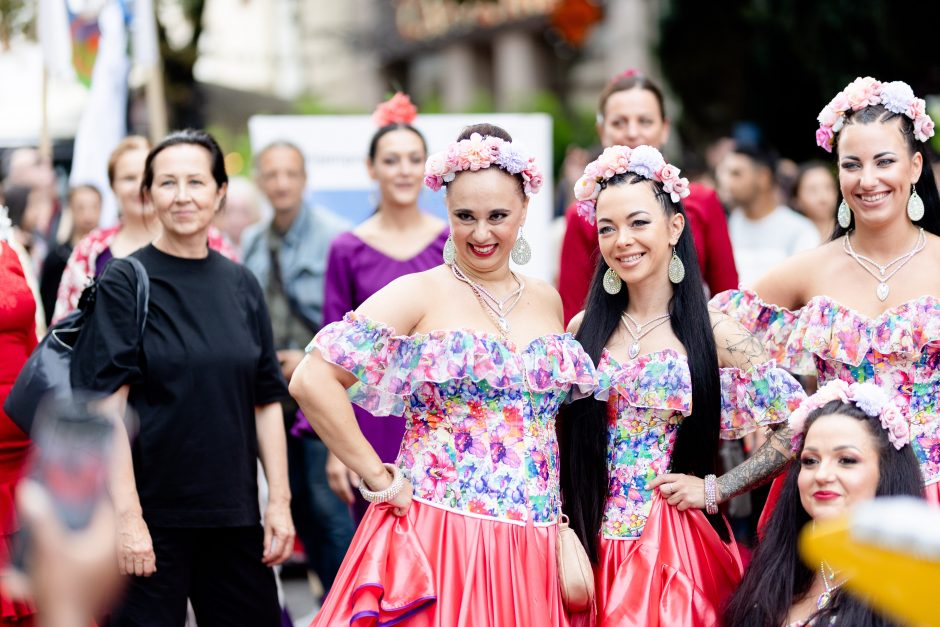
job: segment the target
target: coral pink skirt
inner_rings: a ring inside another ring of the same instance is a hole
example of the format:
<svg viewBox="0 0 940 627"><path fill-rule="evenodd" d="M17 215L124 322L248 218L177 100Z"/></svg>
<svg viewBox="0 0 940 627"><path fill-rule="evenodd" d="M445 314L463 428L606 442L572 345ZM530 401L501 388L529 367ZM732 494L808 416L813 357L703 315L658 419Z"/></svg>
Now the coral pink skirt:
<svg viewBox="0 0 940 627"><path fill-rule="evenodd" d="M415 500L406 517L395 517L386 505L371 505L360 524L330 592L311 626L382 626L387 625L461 627L542 627L567 626L569 622L562 606L557 574L556 547L557 526L520 525L457 513Z"/></svg>
<svg viewBox="0 0 940 627"><path fill-rule="evenodd" d="M680 625L686 627L717 625L724 604L741 579L743 568L736 544L723 542L701 511L695 510L679 511L662 500L657 491L653 496L653 504L641 537L635 540L612 540L601 538L599 545L599 562L595 570L597 602L597 624L604 627L653 626L671 627Z"/></svg>

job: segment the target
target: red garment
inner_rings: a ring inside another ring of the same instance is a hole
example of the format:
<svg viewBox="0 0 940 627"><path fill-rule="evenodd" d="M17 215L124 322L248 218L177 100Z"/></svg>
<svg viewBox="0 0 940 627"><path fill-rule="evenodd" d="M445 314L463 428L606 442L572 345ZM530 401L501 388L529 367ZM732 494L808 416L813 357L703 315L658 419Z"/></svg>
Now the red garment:
<svg viewBox="0 0 940 627"><path fill-rule="evenodd" d="M691 183L690 194L682 203L688 217L703 278L711 294L738 287L738 279L724 211L714 190L701 184ZM590 282L595 270L599 251L596 228L577 214L576 207L573 203L566 211L566 229L561 252L559 280L559 291L563 302L565 325L576 314L583 309Z"/></svg>
<svg viewBox="0 0 940 627"><path fill-rule="evenodd" d="M329 594L311 626L318 627L332 626L357 627L395 624L410 627L441 627L522 626L567 627L569 621L562 607L555 553L557 526L522 525L455 512L414 500L406 517L395 517L384 504L370 506L363 518Z"/></svg>
<svg viewBox="0 0 940 627"><path fill-rule="evenodd" d="M36 303L26 280L16 252L5 242L0 239L0 568L5 566L9 559L11 537L16 528L14 501L15 487L21 477L30 445L29 439L3 411L2 407L19 372L37 343L35 328ZM28 620L34 610L26 604L11 601L0 594L0 622L4 623Z"/></svg>
<svg viewBox="0 0 940 627"><path fill-rule="evenodd" d="M654 491L652 507L641 537L636 540L610 540L602 538L599 545L599 562L595 569L598 627L710 627L718 623L723 605L740 581L744 569L734 540L724 544L700 510L679 511L670 506Z"/></svg>

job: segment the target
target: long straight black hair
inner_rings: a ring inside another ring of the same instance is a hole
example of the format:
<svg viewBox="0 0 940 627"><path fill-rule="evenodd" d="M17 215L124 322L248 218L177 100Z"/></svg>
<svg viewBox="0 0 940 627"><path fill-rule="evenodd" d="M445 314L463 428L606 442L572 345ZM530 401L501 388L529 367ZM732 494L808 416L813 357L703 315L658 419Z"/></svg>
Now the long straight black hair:
<svg viewBox="0 0 940 627"><path fill-rule="evenodd" d="M730 599L724 615L723 625L778 626L784 624L791 606L808 592L816 573L816 567L810 568L800 560L797 548L799 533L811 519L801 504L798 482L801 466L798 455L796 463L791 464L779 499L762 540L758 546L739 586ZM806 421L807 431L820 416L835 414L848 416L863 422L878 444L879 458L879 480L876 496L913 496L923 498L922 476L915 456L910 445L897 450L889 441L878 419L868 416L854 405L834 401L810 413ZM830 617L838 615L838 624L856 627L883 627L895 624L878 615L856 598L843 592L840 588L825 609L817 613L815 624L828 626Z"/></svg>
<svg viewBox="0 0 940 627"><path fill-rule="evenodd" d="M669 306L671 328L686 350L692 383L692 413L680 424L671 460L671 471L703 477L717 472L720 420L720 382L717 352L690 226L687 221L674 250L685 266L685 279L674 287ZM593 561L597 561L597 537L600 530L608 493L609 479L607 464L608 424L606 404L590 397L572 403L563 409L558 424L563 508ZM628 289L623 289L613 296L603 289L603 277L608 267L600 256L588 294L585 312L576 339L597 364L629 303ZM685 213L681 203L674 203L661 185L634 174L614 176L606 185L649 184L667 217ZM709 516L710 523L724 540L729 540L726 526L721 516Z"/></svg>
<svg viewBox="0 0 940 627"><path fill-rule="evenodd" d="M916 139L912 120L906 116L889 111L882 105L872 105L854 112L847 112L845 124L870 124L875 122L887 124L896 119L900 119L900 130L911 156L919 152L923 160L922 173L914 188L924 203L924 216L914 224L935 235L940 236L940 193L933 173L929 150L924 143ZM839 239L855 227L855 217L853 211L849 227L844 229L837 222L831 240ZM838 137L835 145L838 153Z"/></svg>

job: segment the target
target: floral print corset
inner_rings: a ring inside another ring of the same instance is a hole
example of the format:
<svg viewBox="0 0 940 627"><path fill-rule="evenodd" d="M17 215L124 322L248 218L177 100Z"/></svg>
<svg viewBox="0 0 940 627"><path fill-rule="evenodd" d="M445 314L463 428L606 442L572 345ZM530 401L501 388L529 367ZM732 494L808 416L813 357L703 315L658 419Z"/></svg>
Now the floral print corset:
<svg viewBox="0 0 940 627"><path fill-rule="evenodd" d="M889 309L880 315L870 318L826 296L815 296L800 310L791 311L762 302L753 292L725 292L715 297L713 303L761 337L770 352L780 355L782 363L804 363L808 357L814 363L813 374L817 374L820 384L836 379L852 382L874 381L908 410L912 447L919 461L926 485L940 481L940 297L923 296Z"/></svg>
<svg viewBox="0 0 940 627"><path fill-rule="evenodd" d="M342 319L323 328L306 349L318 349L324 358L354 374L358 380L347 390L351 400L375 415L405 415L407 426L397 463L414 486L416 498L457 512L519 523L550 524L556 522L560 509L556 415L573 385L586 393L594 388L595 374L592 362L570 334L542 336L520 349L498 336L470 330L438 331L410 336L395 335L392 328L351 312Z"/></svg>
<svg viewBox="0 0 940 627"><path fill-rule="evenodd" d="M691 413L692 389L689 367L686 357L671 349L644 355L621 364L605 350L597 367L598 384L594 397L608 404L608 496L601 530L605 538L623 540L637 539L641 536L652 505L652 492L645 487L656 476L669 471L674 444L681 421ZM721 414L721 438L736 439L760 427L786 421L805 396L795 379L771 361L745 372L735 368L722 368L720 374L722 403Z"/></svg>

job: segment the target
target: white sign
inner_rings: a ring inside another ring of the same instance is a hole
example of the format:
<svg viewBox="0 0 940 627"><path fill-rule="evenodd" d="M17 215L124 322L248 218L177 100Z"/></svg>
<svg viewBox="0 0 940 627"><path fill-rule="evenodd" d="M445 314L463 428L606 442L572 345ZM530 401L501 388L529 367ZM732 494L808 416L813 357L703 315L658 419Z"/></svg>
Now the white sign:
<svg viewBox="0 0 940 627"><path fill-rule="evenodd" d="M368 147L376 128L369 115L335 116L261 116L252 116L248 124L252 149L256 152L274 141L285 140L297 145L305 155L308 173L308 201L326 207L354 224L359 223L375 211L378 200L377 184L369 178L366 166ZM534 154L546 180L541 192L530 200L524 233L532 248L532 261L520 271L547 281L551 280L556 262L549 248L553 190L551 118L545 114L430 114L418 116L414 125L425 136L430 153L444 150L467 125L485 122L495 124L507 130L513 139ZM425 188L419 200L421 208L446 219L443 191L434 193Z"/></svg>

